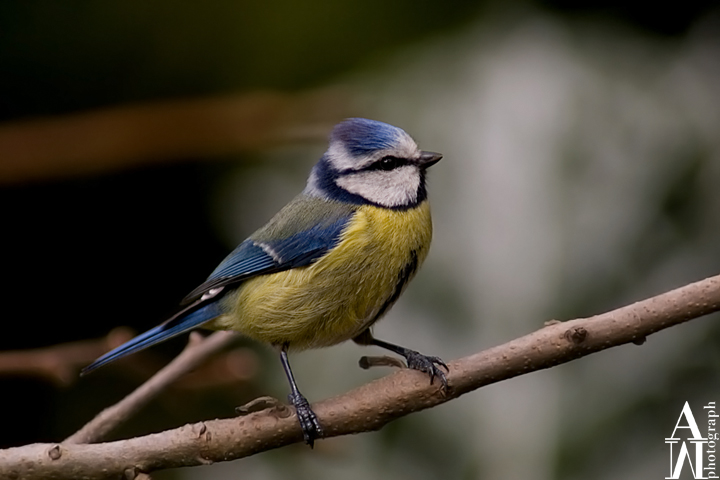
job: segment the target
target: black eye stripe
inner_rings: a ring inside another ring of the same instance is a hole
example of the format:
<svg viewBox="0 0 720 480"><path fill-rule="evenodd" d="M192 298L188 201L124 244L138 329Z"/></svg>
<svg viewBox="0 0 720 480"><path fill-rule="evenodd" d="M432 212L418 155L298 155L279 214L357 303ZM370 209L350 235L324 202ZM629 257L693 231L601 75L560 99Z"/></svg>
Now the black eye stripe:
<svg viewBox="0 0 720 480"><path fill-rule="evenodd" d="M381 170L388 171L408 164L408 160L392 156L386 156L379 160L375 162L366 168L368 170Z"/></svg>
<svg viewBox="0 0 720 480"><path fill-rule="evenodd" d="M384 171L390 171L397 168L412 164L411 160L389 155L366 166L359 169L351 168L336 170L338 176L353 174L364 171L375 171L379 170Z"/></svg>

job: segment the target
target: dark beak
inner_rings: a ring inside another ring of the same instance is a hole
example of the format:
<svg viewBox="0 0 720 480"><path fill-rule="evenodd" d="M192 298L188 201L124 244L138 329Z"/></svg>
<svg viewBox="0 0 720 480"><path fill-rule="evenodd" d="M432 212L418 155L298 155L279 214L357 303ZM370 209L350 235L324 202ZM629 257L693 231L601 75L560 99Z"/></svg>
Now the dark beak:
<svg viewBox="0 0 720 480"><path fill-rule="evenodd" d="M418 160L418 165L423 168L427 168L433 165L439 161L443 156L442 154L433 152L422 151Z"/></svg>

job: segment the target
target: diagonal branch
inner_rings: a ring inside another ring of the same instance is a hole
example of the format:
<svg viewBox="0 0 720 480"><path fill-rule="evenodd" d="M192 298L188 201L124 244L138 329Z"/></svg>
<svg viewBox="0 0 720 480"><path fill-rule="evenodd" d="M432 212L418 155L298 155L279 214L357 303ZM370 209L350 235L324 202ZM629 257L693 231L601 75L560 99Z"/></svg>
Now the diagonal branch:
<svg viewBox="0 0 720 480"><path fill-rule="evenodd" d="M68 444L81 444L98 442L104 438L114 429L147 404L168 386L179 378L193 369L221 350L228 347L237 340L238 336L230 332L217 332L202 341L198 333L193 333L187 346L182 353L150 379L121 401L99 413L96 417L77 432L64 441Z"/></svg>
<svg viewBox="0 0 720 480"><path fill-rule="evenodd" d="M448 378L451 389L447 395L441 395L437 385L428 384L427 376L419 372L405 369L313 406L322 424L327 437L377 430L396 418L443 403L485 385L556 365L608 348L628 343L642 344L648 335L695 318L720 310L720 276L715 276L640 302L594 317L553 324L523 337L450 363ZM277 406L237 418L202 422L155 434L115 442L88 445L52 444L37 444L0 451L0 478L49 479L134 477L139 474L167 468L201 465L240 458L303 440L300 429L289 407Z"/></svg>

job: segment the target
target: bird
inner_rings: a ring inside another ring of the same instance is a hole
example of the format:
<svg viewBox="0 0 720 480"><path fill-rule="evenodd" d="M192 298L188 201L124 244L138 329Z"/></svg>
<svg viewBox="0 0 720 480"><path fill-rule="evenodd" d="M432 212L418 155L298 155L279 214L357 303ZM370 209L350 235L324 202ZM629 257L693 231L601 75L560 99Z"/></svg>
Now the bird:
<svg viewBox="0 0 720 480"><path fill-rule="evenodd" d="M115 360L196 328L234 331L277 348L290 387L289 402L294 408L306 443L311 447L323 434L322 426L305 396L299 390L289 363L288 352L330 346L350 340L360 345L381 347L404 357L408 367L429 374L431 384L438 377L442 388L447 389L446 364L438 357L424 355L414 350L375 338L370 330L398 299L427 256L432 236L432 224L426 184L427 169L439 161L443 154L420 150L414 140L402 129L379 121L362 118L349 118L336 125L331 131L327 150L312 168L304 190L284 207L265 225L237 246L215 269L206 280L183 299L178 312L164 322L107 353L82 370L84 374Z"/></svg>

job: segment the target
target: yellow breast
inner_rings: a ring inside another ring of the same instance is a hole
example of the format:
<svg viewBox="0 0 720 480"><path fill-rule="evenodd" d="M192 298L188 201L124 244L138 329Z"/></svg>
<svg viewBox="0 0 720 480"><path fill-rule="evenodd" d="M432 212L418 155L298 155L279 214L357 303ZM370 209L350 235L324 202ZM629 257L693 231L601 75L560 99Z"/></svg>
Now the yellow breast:
<svg viewBox="0 0 720 480"><path fill-rule="evenodd" d="M231 312L215 320L211 327L238 331L258 340L276 344L289 343L291 348L300 349L333 345L347 340L359 334L386 312L399 295L427 255L432 235L432 227L429 204L426 200L415 208L403 211L392 210L369 206L360 207L342 234L339 244L316 262L308 266L250 279L224 299Z"/></svg>

